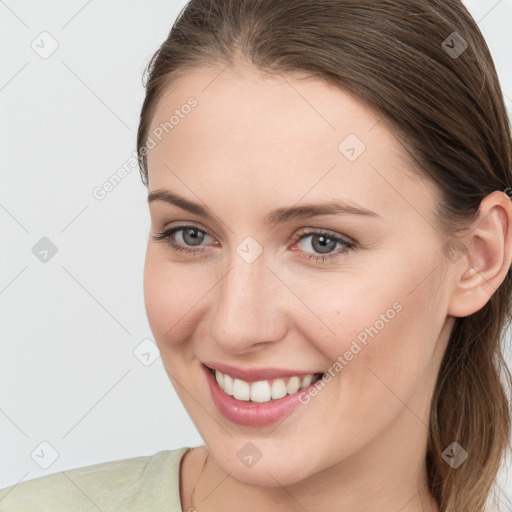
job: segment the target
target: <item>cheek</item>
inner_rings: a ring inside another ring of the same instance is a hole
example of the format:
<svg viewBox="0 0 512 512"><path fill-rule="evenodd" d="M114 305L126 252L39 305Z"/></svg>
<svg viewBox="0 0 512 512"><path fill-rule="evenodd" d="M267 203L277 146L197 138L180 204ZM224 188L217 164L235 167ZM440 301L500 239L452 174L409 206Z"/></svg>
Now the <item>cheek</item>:
<svg viewBox="0 0 512 512"><path fill-rule="evenodd" d="M364 386L368 379L375 379L367 368L379 370L386 381L394 382L398 377L411 380L427 365L433 349L432 331L435 312L427 308L437 303L433 298L434 292L428 280L412 293L410 283L418 281L415 275L393 275L379 281L375 273L367 272L366 276L330 273L314 279L294 280L292 296L286 289L275 297L275 305L292 324L299 336L324 356L327 365L339 363L332 371L344 374L344 379L359 387ZM148 320L157 344L162 352L187 347L195 330L205 327L205 319L211 306L209 293L215 294L214 288L219 279L217 273L206 270L200 265L182 264L170 261L162 247L149 244L144 267L144 295Z"/></svg>
<svg viewBox="0 0 512 512"><path fill-rule="evenodd" d="M303 298L307 308L303 307L295 301L295 309L294 322L301 326L301 333L333 361L350 349L356 343L363 347L369 347L371 340L381 336L392 324L398 322L403 307L396 291L385 286L377 286L373 283L367 282L360 275L348 278L344 275L337 276L331 274L309 283L302 288L294 287L295 294ZM357 352L357 346L352 352Z"/></svg>
<svg viewBox="0 0 512 512"><path fill-rule="evenodd" d="M310 311L293 316L303 336L325 356L331 369L331 374L343 375L343 386L348 385L354 390L367 388L370 383L377 381L377 386L384 386L378 380L378 376L392 387L407 390L422 376L432 359L435 346L439 317L435 304L439 303L434 297L435 291L429 283L411 293L411 280L404 276L395 276L384 284L366 283L362 279L356 280L351 285L347 279L339 283L331 281L317 288L315 293L308 293L306 302Z"/></svg>
<svg viewBox="0 0 512 512"><path fill-rule="evenodd" d="M160 348L164 341L173 337L175 328L179 325L178 320L184 313L185 302L183 294L187 292L187 288L180 278L179 268L175 265L176 272L171 272L173 265L166 261L161 248L150 245L147 250L144 268L144 297L147 316L151 329Z"/></svg>
<svg viewBox="0 0 512 512"><path fill-rule="evenodd" d="M294 317L301 325L302 333L328 361L330 378L318 395L330 397L326 403L332 420L327 428L332 429L333 436L340 432L351 442L341 448L349 453L355 446L366 443L402 412L406 403L418 416L423 417L428 398L430 368L436 339L436 325L439 320L438 310L433 306L440 303L427 297L433 297L432 286L427 285L411 293L410 279L406 276L397 276L384 284L368 286L361 279L358 286L322 288L322 294L309 294L308 304L319 316L322 321L309 314L309 321ZM408 420L413 425L419 420L411 413ZM425 304L431 304L431 308L427 310Z"/></svg>
<svg viewBox="0 0 512 512"><path fill-rule="evenodd" d="M144 296L147 318L156 342L162 352L186 344L198 323L198 316L205 299L204 294L215 284L209 281L205 272L198 265L196 273L191 265L172 262L166 257L166 252L160 247L150 245L147 250L144 268Z"/></svg>

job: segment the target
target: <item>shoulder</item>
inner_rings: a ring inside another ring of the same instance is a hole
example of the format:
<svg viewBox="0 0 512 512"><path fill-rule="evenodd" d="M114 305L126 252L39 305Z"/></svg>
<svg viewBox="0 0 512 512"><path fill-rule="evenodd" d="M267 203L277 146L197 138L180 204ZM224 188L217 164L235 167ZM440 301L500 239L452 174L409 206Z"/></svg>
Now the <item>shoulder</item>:
<svg viewBox="0 0 512 512"><path fill-rule="evenodd" d="M164 450L151 455L106 462L54 473L16 484L0 490L0 512L67 512L71 510L78 512L99 511L106 512L150 510L156 511L181 512L179 505L179 466L182 456L191 448L184 447L172 450Z"/></svg>

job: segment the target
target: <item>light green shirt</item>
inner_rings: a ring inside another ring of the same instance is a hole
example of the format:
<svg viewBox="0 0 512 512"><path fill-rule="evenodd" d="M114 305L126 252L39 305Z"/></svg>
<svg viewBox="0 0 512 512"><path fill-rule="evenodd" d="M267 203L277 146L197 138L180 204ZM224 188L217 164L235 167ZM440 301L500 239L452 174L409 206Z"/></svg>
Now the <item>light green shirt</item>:
<svg viewBox="0 0 512 512"><path fill-rule="evenodd" d="M165 450L151 455L106 462L54 473L16 484L0 490L0 512L182 512L179 491L179 472L181 457L191 448L183 447L173 450Z"/></svg>

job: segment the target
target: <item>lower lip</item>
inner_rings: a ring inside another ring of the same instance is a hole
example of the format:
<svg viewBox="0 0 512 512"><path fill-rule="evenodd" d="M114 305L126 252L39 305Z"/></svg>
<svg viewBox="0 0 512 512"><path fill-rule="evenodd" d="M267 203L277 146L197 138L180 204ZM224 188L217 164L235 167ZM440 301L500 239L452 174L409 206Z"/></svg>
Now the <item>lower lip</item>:
<svg viewBox="0 0 512 512"><path fill-rule="evenodd" d="M207 367L202 365L213 400L220 412L229 420L237 424L247 426L263 426L272 424L279 421L288 415L300 405L299 396L300 393L307 393L312 384L280 399L270 401L265 403L247 402L238 400L224 392L218 384L215 377Z"/></svg>

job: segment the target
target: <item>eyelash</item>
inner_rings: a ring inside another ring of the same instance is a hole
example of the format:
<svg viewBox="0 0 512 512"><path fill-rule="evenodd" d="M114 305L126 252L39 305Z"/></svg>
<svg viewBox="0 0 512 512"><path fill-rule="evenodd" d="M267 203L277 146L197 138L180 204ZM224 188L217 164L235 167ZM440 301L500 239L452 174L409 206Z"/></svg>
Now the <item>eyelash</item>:
<svg viewBox="0 0 512 512"><path fill-rule="evenodd" d="M303 239L313 235L326 237L330 240L344 244L345 247L328 255L312 254L305 256L299 256L309 260L316 258L317 263L320 259L323 263L339 256L347 254L350 250L354 250L357 246L356 243L344 238L335 235L326 231L309 231L298 234L294 243L295 244ZM192 249L172 241L172 237L176 232L188 229L193 229L212 237L208 232L194 225L181 225L168 229L152 237L158 242L164 243L174 251L182 253L193 253L195 254L205 252L207 248Z"/></svg>

